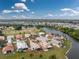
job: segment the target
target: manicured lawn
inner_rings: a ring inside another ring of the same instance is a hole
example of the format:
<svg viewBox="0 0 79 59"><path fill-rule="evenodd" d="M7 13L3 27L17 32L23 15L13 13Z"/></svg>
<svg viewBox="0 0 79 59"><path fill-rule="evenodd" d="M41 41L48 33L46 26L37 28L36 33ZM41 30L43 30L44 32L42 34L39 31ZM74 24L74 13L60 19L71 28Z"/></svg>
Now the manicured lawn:
<svg viewBox="0 0 79 59"><path fill-rule="evenodd" d="M65 59L65 53L66 53L66 51L70 48L70 42L66 40L66 41L64 41L64 44L66 46L66 48L57 48L57 47L54 47L52 49L49 49L49 51L45 52L44 51L27 51L25 53L21 53L21 52L15 52L15 54L7 54L7 55L4 55L0 52L0 59L51 59L50 57L54 55L56 56L56 59ZM24 58L21 58L24 57ZM53 59L53 58L52 59Z"/></svg>

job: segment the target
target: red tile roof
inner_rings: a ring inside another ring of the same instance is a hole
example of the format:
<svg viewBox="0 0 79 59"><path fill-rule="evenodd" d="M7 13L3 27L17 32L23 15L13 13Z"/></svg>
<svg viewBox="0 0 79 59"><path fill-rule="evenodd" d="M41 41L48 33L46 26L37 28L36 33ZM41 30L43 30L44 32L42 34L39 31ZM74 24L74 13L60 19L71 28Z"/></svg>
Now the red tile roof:
<svg viewBox="0 0 79 59"><path fill-rule="evenodd" d="M22 39L23 38L22 35L18 35L20 34L16 35L16 39Z"/></svg>

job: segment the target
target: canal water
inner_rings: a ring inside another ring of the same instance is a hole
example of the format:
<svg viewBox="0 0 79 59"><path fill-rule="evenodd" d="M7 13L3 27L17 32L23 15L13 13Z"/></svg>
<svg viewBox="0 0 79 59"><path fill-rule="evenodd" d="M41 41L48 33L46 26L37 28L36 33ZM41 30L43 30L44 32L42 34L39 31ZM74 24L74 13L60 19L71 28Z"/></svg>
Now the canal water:
<svg viewBox="0 0 79 59"><path fill-rule="evenodd" d="M79 42L78 42L74 39L66 34L56 30L52 29L52 30L48 28L43 28L44 31L56 34L63 35L64 37L72 42L72 46L70 50L67 55L68 57L68 59L79 59Z"/></svg>

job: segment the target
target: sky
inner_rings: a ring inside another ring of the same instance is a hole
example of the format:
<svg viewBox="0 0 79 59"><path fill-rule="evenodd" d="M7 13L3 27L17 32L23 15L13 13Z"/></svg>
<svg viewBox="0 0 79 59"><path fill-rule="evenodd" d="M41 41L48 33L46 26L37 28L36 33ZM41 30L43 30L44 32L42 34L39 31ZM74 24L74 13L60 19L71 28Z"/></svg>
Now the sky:
<svg viewBox="0 0 79 59"><path fill-rule="evenodd" d="M0 0L0 19L79 19L79 0Z"/></svg>

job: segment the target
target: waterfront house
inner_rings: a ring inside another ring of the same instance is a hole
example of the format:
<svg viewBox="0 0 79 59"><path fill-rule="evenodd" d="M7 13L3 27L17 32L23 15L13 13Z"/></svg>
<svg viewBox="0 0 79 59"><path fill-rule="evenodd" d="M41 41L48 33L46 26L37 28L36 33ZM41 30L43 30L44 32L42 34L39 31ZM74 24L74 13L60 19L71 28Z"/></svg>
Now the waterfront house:
<svg viewBox="0 0 79 59"><path fill-rule="evenodd" d="M44 36L48 38L48 40L51 40L52 39L54 35L50 34L52 33L48 33Z"/></svg>
<svg viewBox="0 0 79 59"><path fill-rule="evenodd" d="M62 42L59 40L58 41L58 37L54 37L56 38L52 38L51 43L51 44L55 46L60 47L60 45L58 45Z"/></svg>

